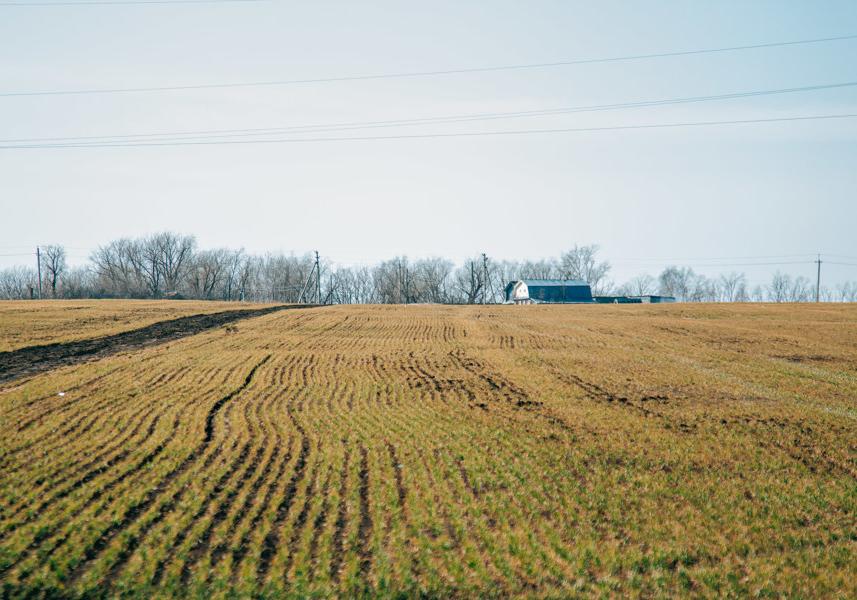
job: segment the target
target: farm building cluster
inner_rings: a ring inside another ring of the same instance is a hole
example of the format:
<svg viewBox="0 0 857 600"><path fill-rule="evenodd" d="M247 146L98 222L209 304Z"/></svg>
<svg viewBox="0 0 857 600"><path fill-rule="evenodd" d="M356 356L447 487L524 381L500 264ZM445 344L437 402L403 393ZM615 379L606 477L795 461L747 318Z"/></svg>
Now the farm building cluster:
<svg viewBox="0 0 857 600"><path fill-rule="evenodd" d="M525 279L509 282L505 288L505 303L512 304L564 303L597 304L609 303L616 304L662 303L675 302L675 298L668 296L651 295L633 296L624 295L612 296L593 296L590 284L581 280L537 279Z"/></svg>

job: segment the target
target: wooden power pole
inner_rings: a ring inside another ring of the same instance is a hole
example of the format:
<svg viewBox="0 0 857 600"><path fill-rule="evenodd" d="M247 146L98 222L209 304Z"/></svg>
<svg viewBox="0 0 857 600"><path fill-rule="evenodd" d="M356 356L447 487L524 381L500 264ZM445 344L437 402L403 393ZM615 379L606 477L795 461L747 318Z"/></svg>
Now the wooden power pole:
<svg viewBox="0 0 857 600"><path fill-rule="evenodd" d="M821 265L822 262L820 258L820 254L819 254L816 261L817 267L817 275L816 290L815 299L816 303L820 302L820 287Z"/></svg>
<svg viewBox="0 0 857 600"><path fill-rule="evenodd" d="M42 298L42 281L41 268L40 253L40 249L37 245L37 263L38 285L38 299L41 300Z"/></svg>
<svg viewBox="0 0 857 600"><path fill-rule="evenodd" d="M489 301L486 302L485 298L490 291L493 296L494 292L494 287L491 283L491 274L488 270L488 257L483 251L482 256L482 298L482 304L494 303L493 297Z"/></svg>
<svg viewBox="0 0 857 600"><path fill-rule="evenodd" d="M320 272L320 264L319 255L318 251L315 251L315 262L316 280L317 304L321 304L321 295Z"/></svg>

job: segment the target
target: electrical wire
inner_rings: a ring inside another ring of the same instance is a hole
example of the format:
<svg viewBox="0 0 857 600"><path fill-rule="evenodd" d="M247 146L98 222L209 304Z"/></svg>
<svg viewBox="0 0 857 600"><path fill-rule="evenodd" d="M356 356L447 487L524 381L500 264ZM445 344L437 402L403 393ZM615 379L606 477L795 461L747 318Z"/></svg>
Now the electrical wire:
<svg viewBox="0 0 857 600"><path fill-rule="evenodd" d="M0 7L51 7L55 6L59 7L80 6L111 5L170 5L201 4L256 3L275 2L279 0L83 0L78 2L68 1L48 1L26 2L0 2Z"/></svg>
<svg viewBox="0 0 857 600"><path fill-rule="evenodd" d="M794 258L816 256L818 253L805 253L801 254L773 255L743 256L721 257L700 257L678 258L616 258L615 261L628 262L654 262L677 261L702 261L707 262L712 261L735 260L752 260L771 259Z"/></svg>
<svg viewBox="0 0 857 600"><path fill-rule="evenodd" d="M704 264L669 261L663 261L663 264L668 264L674 266L681 266L701 268L739 267L758 266L788 265L809 264L813 264L815 261L786 261L764 262L728 263ZM638 266L643 267L652 265L636 265L620 262L612 262L612 264L627 266Z"/></svg>
<svg viewBox="0 0 857 600"><path fill-rule="evenodd" d="M824 254L821 256L827 256L837 258L852 260L857 260L857 256L840 255L836 254Z"/></svg>
<svg viewBox="0 0 857 600"><path fill-rule="evenodd" d="M565 114L641 108L691 103L824 90L857 86L857 81L776 89L739 92L715 95L686 97L594 105L590 105L512 112L478 113L393 120L286 126L267 128L206 130L134 134L3 139L0 144L75 141L98 141L102 142L149 138L168 138L173 141L208 138L221 138L272 135L297 131L306 131L317 133L362 129L428 125L528 117L551 116Z"/></svg>
<svg viewBox="0 0 857 600"><path fill-rule="evenodd" d="M21 149L94 148L118 148L141 147L224 145L273 144L397 140L441 138L452 138L567 133L593 133L597 132L720 126L767 123L841 119L857 117L857 113L835 114L752 119L717 121L706 121L594 127L539 129L421 134L414 134L379 136L299 138L252 140L168 141L126 142L87 144L40 144L18 145L0 145L0 150Z"/></svg>
<svg viewBox="0 0 857 600"><path fill-rule="evenodd" d="M112 88L95 88L72 90L53 90L0 92L0 97L130 93L151 92L161 92L226 88L278 86L389 79L444 76L453 75L517 70L540 69L589 64L625 62L651 59L708 54L843 41L857 39L857 33L841 36L701 49L642 54L536 63L439 70L390 73L317 78L293 79L250 82L238 82L140 87ZM138 0L155 2L164 0Z"/></svg>

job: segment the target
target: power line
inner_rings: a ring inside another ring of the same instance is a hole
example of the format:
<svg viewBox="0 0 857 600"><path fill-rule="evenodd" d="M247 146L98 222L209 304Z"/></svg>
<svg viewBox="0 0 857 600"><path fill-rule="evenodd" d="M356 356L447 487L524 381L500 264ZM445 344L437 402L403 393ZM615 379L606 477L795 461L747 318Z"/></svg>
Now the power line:
<svg viewBox="0 0 857 600"><path fill-rule="evenodd" d="M804 253L802 254L772 255L740 256L722 257L695 257L673 258L615 258L614 261L623 262L658 262L681 261L704 261L743 260L781 259L786 258L803 258L816 255L812 253ZM713 266L718 265L715 262Z"/></svg>
<svg viewBox="0 0 857 600"><path fill-rule="evenodd" d="M17 2L0 2L0 7L32 7L75 6L114 5L171 5L196 4L259 3L276 1L278 0L83 0L78 2L70 1Z"/></svg>
<svg viewBox="0 0 857 600"><path fill-rule="evenodd" d="M611 264L643 268L668 264L679 266L690 266L698 268L752 266L786 265L805 264L814 264L823 258L839 255L806 253L804 254L757 256L709 258L696 258L624 259L610 259ZM791 258L799 258L800 256L807 260L789 261L725 263L712 261L735 260L750 260L754 261L764 259ZM825 259L823 263L838 265L857 266L857 263L831 261ZM810 260L810 255L817 258Z"/></svg>
<svg viewBox="0 0 857 600"><path fill-rule="evenodd" d="M35 245L42 246L54 245L62 247L67 250L83 250L88 251L96 249L95 247L73 247L60 243L55 243L51 244L45 243L33 244ZM15 249L30 248L34 245L18 245L16 246L0 246L0 249Z"/></svg>
<svg viewBox="0 0 857 600"><path fill-rule="evenodd" d="M811 264L815 261L806 260L804 261L786 261L764 262L725 263L700 264L696 263L691 263L672 261L664 261L664 264L668 264L671 266L677 266L703 268L737 267L760 266ZM647 265L633 264L618 262L612 264L643 268L648 267L657 265Z"/></svg>
<svg viewBox="0 0 857 600"><path fill-rule="evenodd" d="M273 144L395 140L416 139L500 136L565 133L577 133L695 127L701 127L820 120L845 119L857 117L857 113L836 114L718 121L706 121L595 127L539 129L474 132L392 135L382 136L296 138L257 140L174 141L127 142L88 144L42 144L20 145L0 145L0 150L19 149L105 148L222 145Z"/></svg>
<svg viewBox="0 0 857 600"><path fill-rule="evenodd" d="M852 260L857 260L857 256L840 255L836 254L827 254L824 256L829 256L831 257L847 259Z"/></svg>
<svg viewBox="0 0 857 600"><path fill-rule="evenodd" d="M536 63L468 68L330 77L249 82L239 82L123 88L96 88L72 90L53 90L6 92L0 93L0 97L100 94L156 92L227 88L275 86L404 78L427 77L502 71L550 68L589 64L622 62L684 56L731 52L769 48L824 43L857 39L857 34L841 36L701 49L642 54ZM142 2L164 2L164 0L136 0Z"/></svg>
<svg viewBox="0 0 857 600"><path fill-rule="evenodd" d="M629 109L712 101L823 90L857 86L857 81L765 90L738 92L717 95L699 96L568 107L511 112L477 113L380 121L372 121L241 129L202 130L136 134L3 139L0 144L45 142L80 141L108 142L147 138L168 138L173 141L208 138L242 137L279 134L295 131L307 131L318 133L348 130L453 123L514 118L548 116L574 113Z"/></svg>

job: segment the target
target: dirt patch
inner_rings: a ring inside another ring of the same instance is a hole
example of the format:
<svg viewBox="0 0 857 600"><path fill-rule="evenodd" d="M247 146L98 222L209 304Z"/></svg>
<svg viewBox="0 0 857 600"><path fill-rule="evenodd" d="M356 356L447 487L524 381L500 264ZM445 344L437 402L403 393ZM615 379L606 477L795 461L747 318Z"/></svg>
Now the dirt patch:
<svg viewBox="0 0 857 600"><path fill-rule="evenodd" d="M800 355L795 354L791 355L776 355L773 357L795 363L814 362L830 362L838 360L834 357L829 355Z"/></svg>
<svg viewBox="0 0 857 600"><path fill-rule="evenodd" d="M237 310L183 317L160 322L138 329L107 336L77 341L27 347L7 352L0 352L0 383L66 366L99 359L122 352L131 351L197 334L215 328L227 325L235 329L230 324L240 320L264 315L282 310L308 307L304 305L284 305L257 309Z"/></svg>

